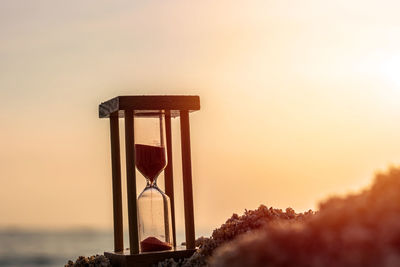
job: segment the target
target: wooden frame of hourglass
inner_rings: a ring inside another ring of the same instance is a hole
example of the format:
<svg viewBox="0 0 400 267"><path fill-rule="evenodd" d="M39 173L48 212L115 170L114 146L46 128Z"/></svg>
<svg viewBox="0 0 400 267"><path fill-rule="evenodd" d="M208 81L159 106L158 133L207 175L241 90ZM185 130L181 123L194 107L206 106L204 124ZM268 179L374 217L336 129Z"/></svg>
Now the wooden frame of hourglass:
<svg viewBox="0 0 400 267"><path fill-rule="evenodd" d="M168 258L173 258L177 259L191 256L195 250L195 236L191 160L189 113L200 109L200 101L199 96L119 96L99 104L99 118L109 118L110 122L112 178L114 236L114 252L105 252L106 257L110 259L112 266L148 266ZM174 249L169 251L139 253L139 248L136 185L136 180L134 143L134 112L152 112L156 111L165 111L165 117L167 153L168 162L164 171L165 183L165 192L171 200L172 230L174 238ZM173 174L171 118L180 117L182 160L182 168L185 226L186 248L179 248L176 244ZM128 203L129 249L124 250L123 237L121 171L119 131L119 118L125 118L125 140L126 162L127 194Z"/></svg>

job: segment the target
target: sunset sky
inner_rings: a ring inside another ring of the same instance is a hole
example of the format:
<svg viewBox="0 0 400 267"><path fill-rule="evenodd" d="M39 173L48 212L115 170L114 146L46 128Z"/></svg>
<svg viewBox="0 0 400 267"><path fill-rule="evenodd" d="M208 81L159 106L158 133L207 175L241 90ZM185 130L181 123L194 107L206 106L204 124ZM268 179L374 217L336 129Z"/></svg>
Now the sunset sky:
<svg viewBox="0 0 400 267"><path fill-rule="evenodd" d="M375 172L400 163L400 1L322 0L198 1L60 1L48 0L36 1L2 0L0 8L0 227L11 227L57 229L79 227L112 228L111 168L108 120L98 119L98 104L117 95L166 94L200 95L201 110L191 115L191 132L196 226L199 233L209 234L233 213L256 208L261 204L281 208L291 207L298 211L316 209L318 202L332 195L356 191L370 184ZM179 200L182 196L179 142L179 120L173 120L175 146L174 155L175 189ZM183 205L177 203L177 227L183 231ZM144 179L138 178L138 194L144 186Z"/></svg>

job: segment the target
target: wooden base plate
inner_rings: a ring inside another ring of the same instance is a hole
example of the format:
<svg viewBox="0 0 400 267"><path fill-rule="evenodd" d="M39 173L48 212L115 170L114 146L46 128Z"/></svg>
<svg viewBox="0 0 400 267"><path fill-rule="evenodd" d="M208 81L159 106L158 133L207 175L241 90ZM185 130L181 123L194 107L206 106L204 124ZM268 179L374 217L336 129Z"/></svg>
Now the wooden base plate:
<svg viewBox="0 0 400 267"><path fill-rule="evenodd" d="M149 267L155 264L166 259L172 258L176 260L187 258L193 255L196 249L187 249L184 247L178 247L170 251L148 252L144 252L137 254L131 255L129 249L127 249L121 252L105 252L104 255L110 260L112 267Z"/></svg>

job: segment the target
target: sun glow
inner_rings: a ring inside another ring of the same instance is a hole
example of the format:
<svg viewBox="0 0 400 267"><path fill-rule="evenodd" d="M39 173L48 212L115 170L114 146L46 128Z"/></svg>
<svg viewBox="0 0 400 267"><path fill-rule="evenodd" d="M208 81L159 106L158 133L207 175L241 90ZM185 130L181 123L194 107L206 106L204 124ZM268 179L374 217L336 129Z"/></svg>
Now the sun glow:
<svg viewBox="0 0 400 267"><path fill-rule="evenodd" d="M382 64L379 64L379 73L384 80L392 84L395 88L393 91L400 95L400 54L395 54L397 55L392 55L387 58L380 63Z"/></svg>

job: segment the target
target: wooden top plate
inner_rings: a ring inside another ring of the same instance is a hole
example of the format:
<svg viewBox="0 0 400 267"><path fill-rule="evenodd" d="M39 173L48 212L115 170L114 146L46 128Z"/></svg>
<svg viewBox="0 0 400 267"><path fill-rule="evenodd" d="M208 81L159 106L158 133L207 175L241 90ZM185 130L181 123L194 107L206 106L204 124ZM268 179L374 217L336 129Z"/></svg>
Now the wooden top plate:
<svg viewBox="0 0 400 267"><path fill-rule="evenodd" d="M165 112L165 110L170 110L172 118L180 115L180 110L186 110L190 112L200 110L200 100L199 96L168 95L148 95L144 96L118 96L100 104L99 107L99 118L108 118L112 114L116 114L123 119L125 110L131 110L135 111L135 115L151 116L155 114L159 114Z"/></svg>

